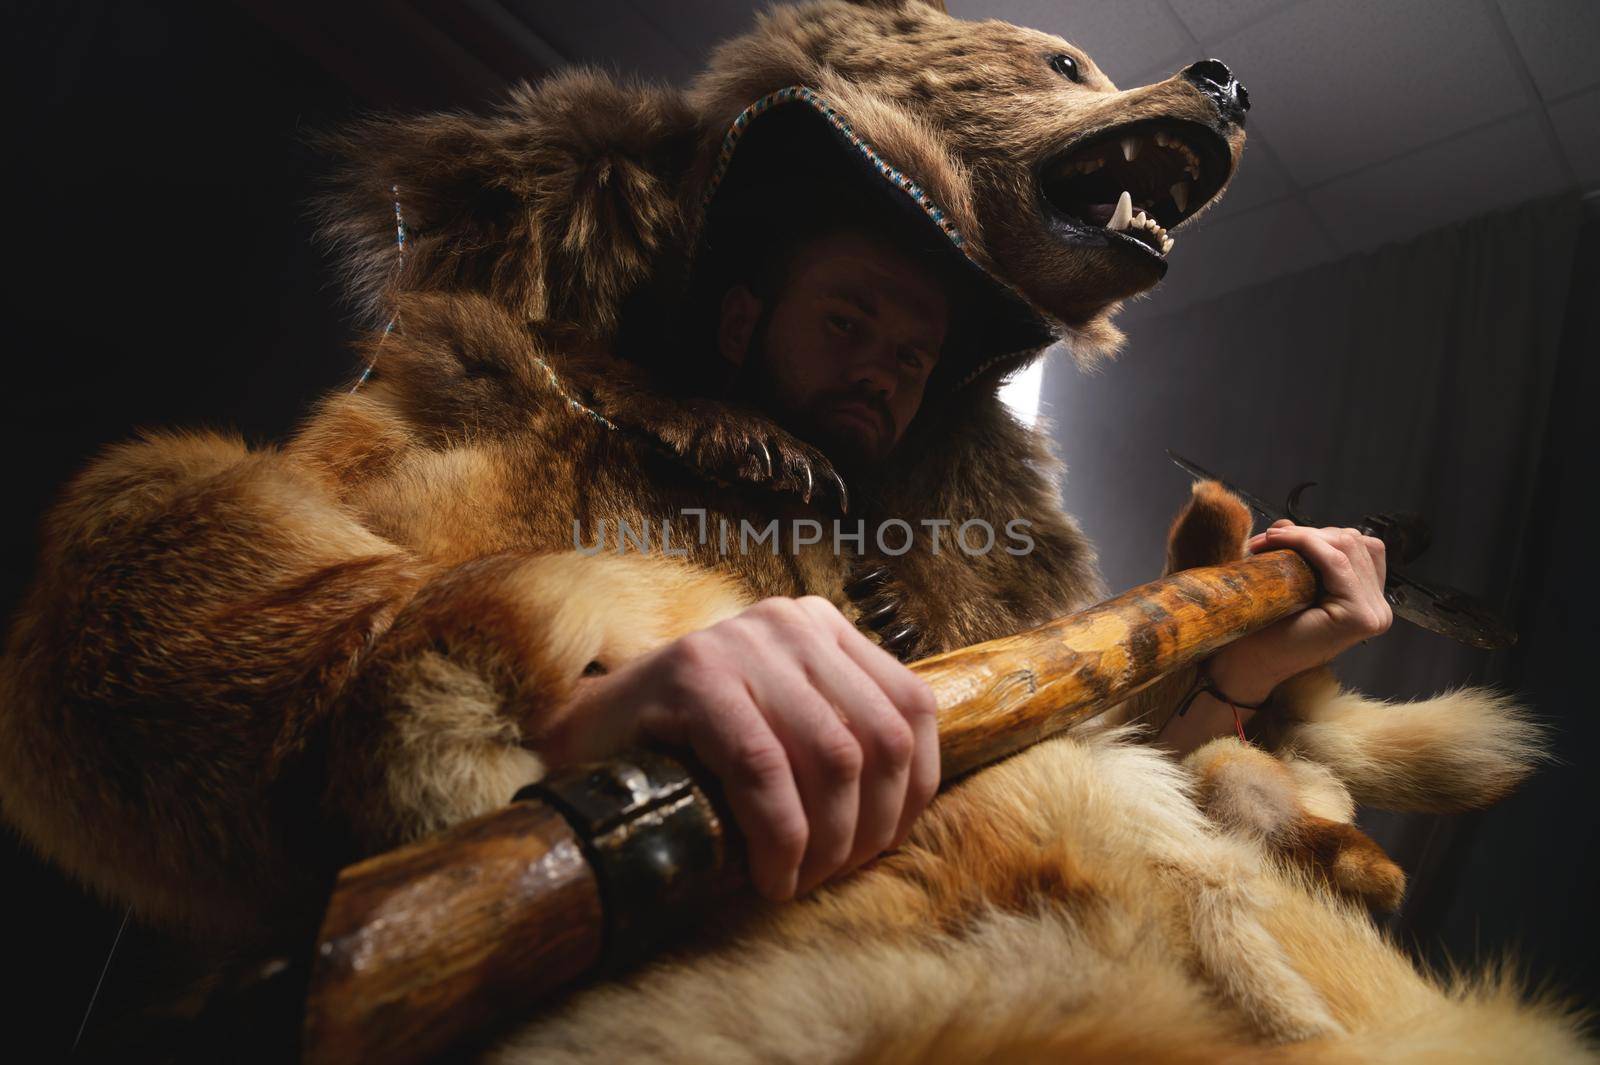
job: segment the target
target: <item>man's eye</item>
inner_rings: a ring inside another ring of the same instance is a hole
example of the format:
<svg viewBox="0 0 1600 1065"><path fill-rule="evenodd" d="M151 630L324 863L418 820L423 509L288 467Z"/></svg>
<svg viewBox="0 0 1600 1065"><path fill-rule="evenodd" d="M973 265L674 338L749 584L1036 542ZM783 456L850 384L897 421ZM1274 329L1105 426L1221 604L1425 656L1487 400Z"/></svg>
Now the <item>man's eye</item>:
<svg viewBox="0 0 1600 1065"><path fill-rule="evenodd" d="M914 349L904 348L900 350L900 362L909 369L918 370L922 367L924 361L922 355Z"/></svg>
<svg viewBox="0 0 1600 1065"><path fill-rule="evenodd" d="M856 330L858 323L842 315L830 314L826 316L826 322L831 329L841 335L847 336L853 334Z"/></svg>

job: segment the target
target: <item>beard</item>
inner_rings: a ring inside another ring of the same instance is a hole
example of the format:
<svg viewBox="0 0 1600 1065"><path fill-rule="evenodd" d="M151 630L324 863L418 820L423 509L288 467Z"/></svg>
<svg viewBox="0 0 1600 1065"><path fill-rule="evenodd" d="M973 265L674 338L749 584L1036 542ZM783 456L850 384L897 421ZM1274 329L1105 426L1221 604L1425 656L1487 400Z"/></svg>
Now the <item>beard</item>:
<svg viewBox="0 0 1600 1065"><path fill-rule="evenodd" d="M768 343L771 312L770 305L758 319L746 359L736 370L730 383L732 396L767 413L785 429L820 450L843 473L860 473L877 466L887 457L893 446L884 447L881 441L893 439L893 417L883 397L873 390L849 386L826 389L798 401L775 372ZM859 433L836 427L829 415L843 404L859 404L879 420L880 436L876 445L869 444Z"/></svg>

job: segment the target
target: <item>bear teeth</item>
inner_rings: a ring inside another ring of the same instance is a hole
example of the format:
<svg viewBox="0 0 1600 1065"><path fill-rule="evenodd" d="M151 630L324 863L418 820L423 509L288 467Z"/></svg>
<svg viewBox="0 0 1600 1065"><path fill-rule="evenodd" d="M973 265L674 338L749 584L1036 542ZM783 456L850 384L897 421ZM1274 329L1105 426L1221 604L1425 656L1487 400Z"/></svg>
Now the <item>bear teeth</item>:
<svg viewBox="0 0 1600 1065"><path fill-rule="evenodd" d="M1125 232L1140 231L1150 237L1143 241L1164 255L1168 254L1174 245L1174 241L1160 224L1143 209L1134 210L1130 191L1123 190L1111 218L1105 225L1106 229L1117 232Z"/></svg>
<svg viewBox="0 0 1600 1065"><path fill-rule="evenodd" d="M1199 180L1200 172L1200 161L1198 156L1181 137L1162 131L1157 131L1149 137L1156 145L1183 156L1185 171L1191 179ZM1117 144L1124 161L1132 163L1141 155L1145 140L1137 135L1128 135L1119 139ZM1078 161L1074 166L1081 173L1090 173L1106 164L1103 158Z"/></svg>
<svg viewBox="0 0 1600 1065"><path fill-rule="evenodd" d="M1111 219L1106 223L1106 228L1113 231L1123 231L1127 229L1133 216L1133 212L1131 194L1124 189L1118 200Z"/></svg>
<svg viewBox="0 0 1600 1065"><path fill-rule="evenodd" d="M1176 224L1185 220L1210 196L1205 190L1198 143L1193 148L1183 133L1161 128L1147 128L1134 132L1124 131L1096 141L1092 146L1052 162L1042 177L1045 195L1061 212L1079 222L1132 236L1160 255L1168 254L1174 243L1160 217Z"/></svg>

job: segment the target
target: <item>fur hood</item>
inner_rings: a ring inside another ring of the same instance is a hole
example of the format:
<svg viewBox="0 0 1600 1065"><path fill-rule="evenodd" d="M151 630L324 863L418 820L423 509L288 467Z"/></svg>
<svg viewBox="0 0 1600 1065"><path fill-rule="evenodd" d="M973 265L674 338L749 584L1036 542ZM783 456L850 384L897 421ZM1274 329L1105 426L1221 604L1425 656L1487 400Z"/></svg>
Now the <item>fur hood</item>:
<svg viewBox="0 0 1600 1065"><path fill-rule="evenodd" d="M373 119L325 142L343 160L320 203L322 224L352 299L374 326L406 327L398 303L408 291L472 293L557 342L541 366L576 405L659 438L670 438L686 419L713 425L727 410L688 385L680 353L659 340L691 285L725 202L757 193L779 173L825 198L831 181L866 187L941 250L960 275L976 328L940 366L948 384L987 393L987 400L940 405L920 415L924 426L990 405L1002 377L1037 357L1057 338L1082 366L1113 354L1122 339L1111 320L1122 300L1151 288L1166 272L1162 240L1215 199L1231 176L1244 142L1242 91L1226 72L1199 77L1193 67L1155 84L1119 92L1083 53L1059 37L1003 23L961 21L920 0L826 1L762 14L753 30L722 45L687 91L625 82L593 70L568 71L514 90L492 113ZM1149 209L1149 226L1111 232L1104 224L1123 186ZM659 401L624 409L585 379L616 380L633 396L655 392ZM753 441L740 461L755 471L773 466ZM792 486L839 481L825 463ZM769 423L755 436L781 436ZM1024 463L1031 455L990 457Z"/></svg>

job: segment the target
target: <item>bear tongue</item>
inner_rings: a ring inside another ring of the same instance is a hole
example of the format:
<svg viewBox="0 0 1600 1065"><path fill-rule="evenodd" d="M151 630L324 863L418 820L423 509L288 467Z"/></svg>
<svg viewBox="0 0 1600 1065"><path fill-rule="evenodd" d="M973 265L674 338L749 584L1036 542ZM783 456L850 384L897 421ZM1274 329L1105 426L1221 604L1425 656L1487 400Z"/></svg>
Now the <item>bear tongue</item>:
<svg viewBox="0 0 1600 1065"><path fill-rule="evenodd" d="M1082 208L1080 216L1082 220L1098 226L1105 226L1112 216L1115 210L1115 205L1110 203L1102 204L1088 204Z"/></svg>
<svg viewBox="0 0 1600 1065"><path fill-rule="evenodd" d="M1096 203L1084 205L1079 212L1079 216L1082 220L1091 224L1118 231L1126 230L1133 215L1133 207L1130 193L1124 190L1116 203Z"/></svg>

